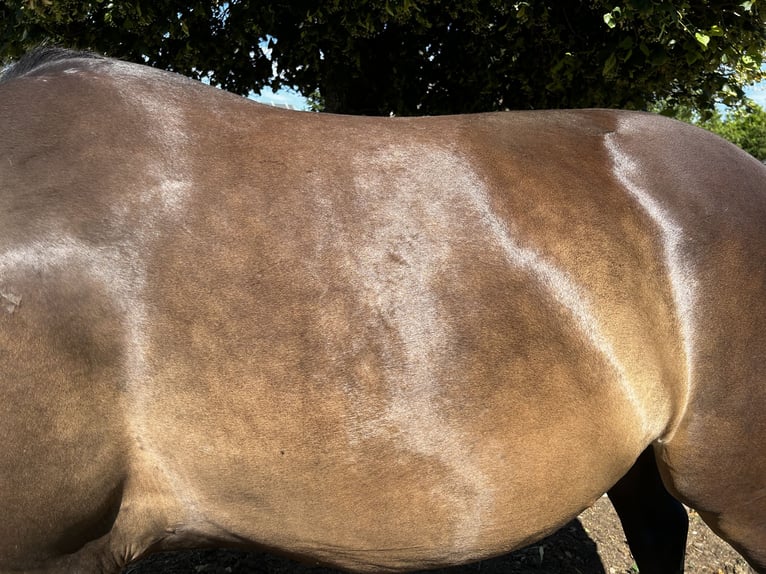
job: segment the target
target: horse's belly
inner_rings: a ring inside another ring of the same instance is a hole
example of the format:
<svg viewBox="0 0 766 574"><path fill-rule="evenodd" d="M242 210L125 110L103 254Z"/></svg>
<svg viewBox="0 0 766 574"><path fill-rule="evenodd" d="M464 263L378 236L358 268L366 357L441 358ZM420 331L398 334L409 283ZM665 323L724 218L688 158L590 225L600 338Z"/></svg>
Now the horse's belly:
<svg viewBox="0 0 766 574"><path fill-rule="evenodd" d="M198 419L195 428L174 420L162 433L173 442L167 449L158 442L156 451L166 460L165 469L189 508L200 509L189 529L197 536L247 541L306 559L356 570L393 569L405 570L458 563L500 554L521 546L567 522L609 488L630 466L641 448L626 437L621 420L586 417L576 410L551 410L551 418L528 414L525 409L487 408L484 413L475 412L466 400L469 420L450 409L434 413L423 405L414 405L406 422L385 408L362 422L317 399L303 412L288 400L281 404L273 397L280 416L262 412L244 428L236 410L225 409L229 416L202 430ZM173 432L173 428L186 431L185 443Z"/></svg>

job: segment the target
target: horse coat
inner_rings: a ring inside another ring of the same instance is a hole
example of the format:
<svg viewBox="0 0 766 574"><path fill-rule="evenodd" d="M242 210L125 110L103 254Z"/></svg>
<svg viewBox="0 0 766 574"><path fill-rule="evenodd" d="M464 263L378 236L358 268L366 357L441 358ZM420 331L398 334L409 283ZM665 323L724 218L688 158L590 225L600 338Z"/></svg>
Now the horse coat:
<svg viewBox="0 0 766 574"><path fill-rule="evenodd" d="M0 572L115 572L152 551L210 545L264 548L355 571L401 571L456 564L508 552L556 530L608 490L642 572L681 572L687 521L679 500L692 507L760 572L766 572L766 168L742 151L702 130L657 116L606 110L519 112L428 118L361 118L271 109L166 72L82 54L43 49L7 71L0 81L0 437Z"/></svg>

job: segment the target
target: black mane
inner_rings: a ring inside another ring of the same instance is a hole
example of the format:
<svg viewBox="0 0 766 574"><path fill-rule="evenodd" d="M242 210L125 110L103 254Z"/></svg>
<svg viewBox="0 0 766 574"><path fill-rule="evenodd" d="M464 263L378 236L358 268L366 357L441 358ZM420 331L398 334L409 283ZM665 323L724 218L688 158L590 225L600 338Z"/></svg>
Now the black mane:
<svg viewBox="0 0 766 574"><path fill-rule="evenodd" d="M91 52L73 50L52 46L40 46L28 52L17 61L8 66L0 72L0 83L23 76L43 66L48 64L71 59L100 59L104 57Z"/></svg>

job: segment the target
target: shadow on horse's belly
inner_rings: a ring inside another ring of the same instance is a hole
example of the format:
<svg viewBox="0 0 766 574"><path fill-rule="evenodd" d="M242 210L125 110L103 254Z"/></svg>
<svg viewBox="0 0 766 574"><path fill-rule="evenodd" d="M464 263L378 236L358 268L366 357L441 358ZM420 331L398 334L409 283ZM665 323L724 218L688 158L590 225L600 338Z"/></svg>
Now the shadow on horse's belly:
<svg viewBox="0 0 766 574"><path fill-rule="evenodd" d="M606 572L595 543L588 535L579 521L574 520L554 534L525 549L484 561L431 571L440 574L559 574L565 572L580 572L584 574L602 574ZM338 571L316 566L306 565L281 557L270 554L228 550L210 550L163 553L145 559L128 568L124 574L184 574L192 572L243 574L254 572L304 574L333 574ZM619 531L619 520L612 514L610 527ZM629 552L625 546L622 551L626 556L626 570L632 562Z"/></svg>

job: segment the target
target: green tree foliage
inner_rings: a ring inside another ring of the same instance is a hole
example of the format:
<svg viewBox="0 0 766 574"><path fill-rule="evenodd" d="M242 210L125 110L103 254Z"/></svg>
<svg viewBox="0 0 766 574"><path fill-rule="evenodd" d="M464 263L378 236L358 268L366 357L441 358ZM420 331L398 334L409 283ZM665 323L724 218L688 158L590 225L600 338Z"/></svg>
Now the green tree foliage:
<svg viewBox="0 0 766 574"><path fill-rule="evenodd" d="M759 78L762 56L766 48L763 0L670 0L526 0L341 0L267 2L250 0L0 0L0 58L13 57L43 40L96 51L200 77L209 76L212 83L242 94L266 85L290 84L306 95L318 93L327 111L373 114L433 114L492 110L599 106L643 109L660 100L668 106L684 105L709 110L715 98L734 104L742 98L742 85ZM260 42L269 38L268 55L260 49Z"/></svg>
<svg viewBox="0 0 766 574"><path fill-rule="evenodd" d="M213 0L0 0L0 60L15 59L30 48L43 43L51 43L73 48L92 50L107 55L177 72L198 79L208 76L213 84L237 93L245 94L266 84L273 73L271 64L258 48L258 40L263 32L252 22L229 18L225 3Z"/></svg>
<svg viewBox="0 0 766 574"><path fill-rule="evenodd" d="M717 134L734 143L761 161L766 162L766 110L754 105L750 110L743 108L736 109L725 115L717 111L708 119L695 122L699 125Z"/></svg>

